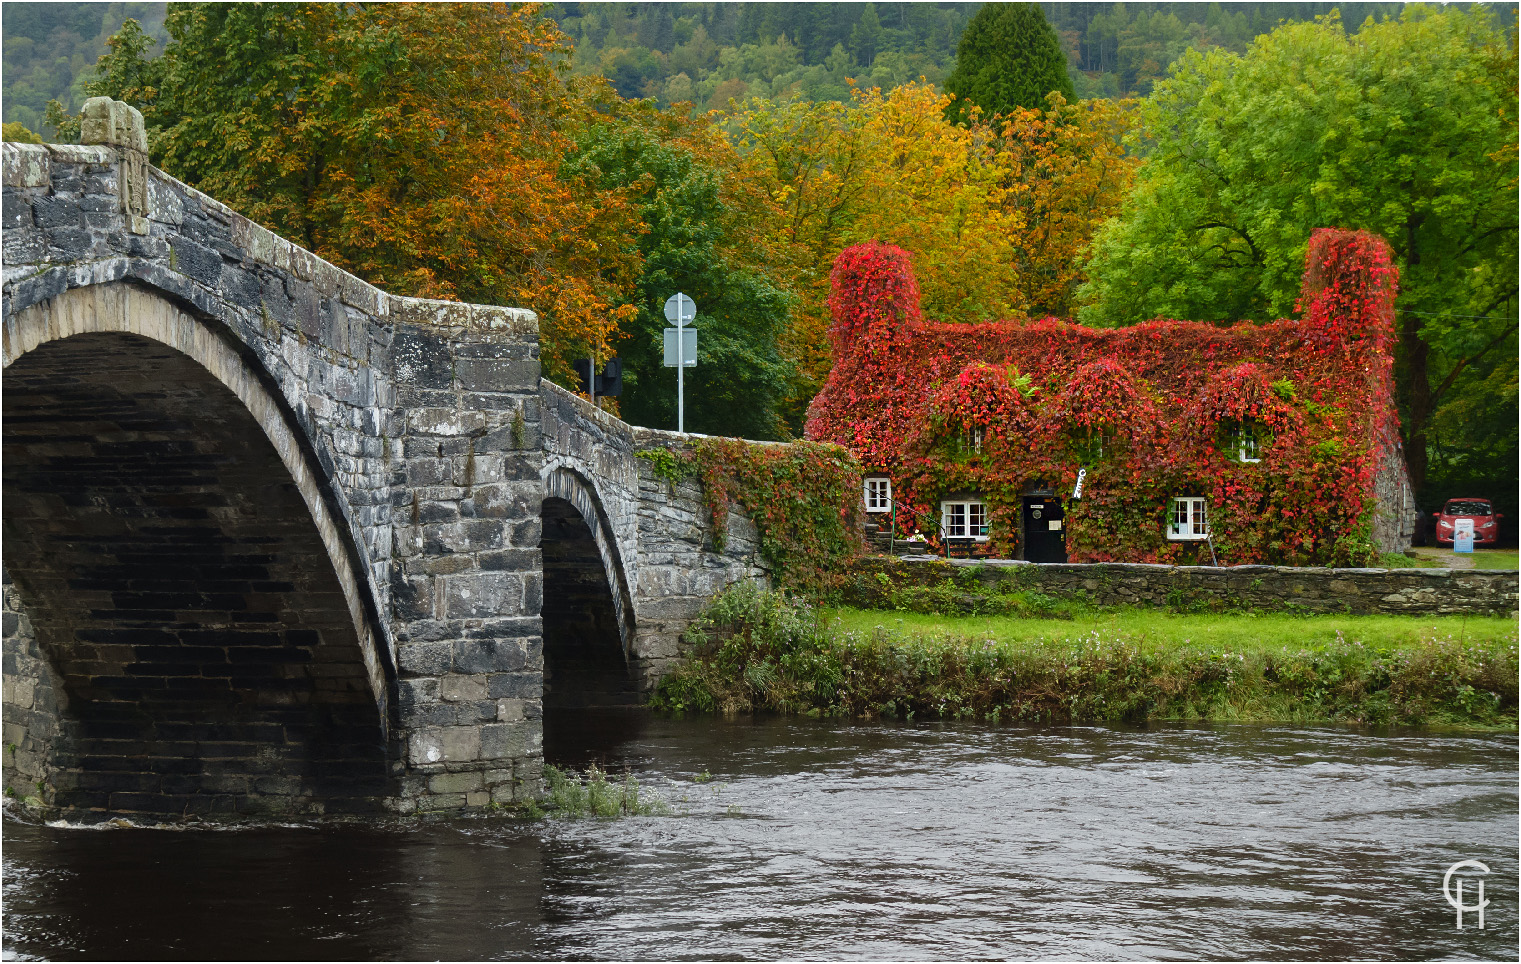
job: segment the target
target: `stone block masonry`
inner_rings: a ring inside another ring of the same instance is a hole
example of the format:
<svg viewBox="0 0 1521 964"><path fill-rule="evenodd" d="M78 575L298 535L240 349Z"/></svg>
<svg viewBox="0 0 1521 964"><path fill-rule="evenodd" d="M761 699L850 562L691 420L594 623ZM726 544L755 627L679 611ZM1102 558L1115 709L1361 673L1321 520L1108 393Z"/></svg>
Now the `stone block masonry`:
<svg viewBox="0 0 1521 964"><path fill-rule="evenodd" d="M321 260L142 161L140 118L111 103L93 104L93 145L4 145L5 667L6 786L59 811L226 815L378 808L402 812L466 809L529 799L540 791L542 722L537 711L542 669L538 325L531 311L394 297ZM214 758L198 750L194 722L210 714L245 741ZM63 548L105 538L102 550L70 556ZM327 777L349 768L354 778L336 792Z"/></svg>
<svg viewBox="0 0 1521 964"><path fill-rule="evenodd" d="M680 634L715 591L738 579L766 580L753 525L734 512L721 554L697 483L661 480L639 450L688 446L692 437L635 429L541 379L537 317L525 310L398 297L376 289L147 164L140 115L124 104L96 98L86 106L86 145L3 145L4 564L4 780L8 792L43 811L86 819L119 813L159 818L350 812L454 812L522 802L541 793L543 720L550 660L560 671L552 692L566 706L637 697L677 655Z"/></svg>
<svg viewBox="0 0 1521 964"><path fill-rule="evenodd" d="M711 516L700 484L694 477L673 483L657 474L653 463L638 453L659 449L683 453L704 436L632 427L560 387L544 381L541 398L547 492L575 502L583 517L605 519L599 525L598 550L618 586L613 587L630 669L642 689L649 689L680 655L680 637L705 605L724 587L741 579L769 583L770 575L760 555L759 536L752 522L740 510L730 512L723 552L715 551Z"/></svg>
<svg viewBox="0 0 1521 964"><path fill-rule="evenodd" d="M1425 569L1350 569L1243 566L1224 568L1118 563L1074 564L1034 564L1019 562L870 557L857 563L850 601L856 605L885 606L887 589L879 575L895 587L971 586L976 591L995 591L1001 588L1028 590L1063 598L1087 599L1099 605L1213 611L1248 610L1283 612L1412 615L1516 615L1518 606L1518 572L1512 571Z"/></svg>

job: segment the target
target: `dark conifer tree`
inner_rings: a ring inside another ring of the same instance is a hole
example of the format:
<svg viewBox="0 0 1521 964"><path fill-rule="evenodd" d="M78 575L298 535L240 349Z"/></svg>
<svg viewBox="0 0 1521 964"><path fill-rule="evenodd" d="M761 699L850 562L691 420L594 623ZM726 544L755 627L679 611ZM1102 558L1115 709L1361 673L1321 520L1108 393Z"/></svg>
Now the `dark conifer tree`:
<svg viewBox="0 0 1521 964"><path fill-rule="evenodd" d="M957 98L947 109L947 117L956 123L964 120L967 103L979 105L986 115L1005 113L1017 107L1045 107L1048 93L1059 90L1070 102L1075 96L1066 68L1066 60L1056 35L1037 3L988 3L972 18L958 42L956 67L946 80L946 90Z"/></svg>

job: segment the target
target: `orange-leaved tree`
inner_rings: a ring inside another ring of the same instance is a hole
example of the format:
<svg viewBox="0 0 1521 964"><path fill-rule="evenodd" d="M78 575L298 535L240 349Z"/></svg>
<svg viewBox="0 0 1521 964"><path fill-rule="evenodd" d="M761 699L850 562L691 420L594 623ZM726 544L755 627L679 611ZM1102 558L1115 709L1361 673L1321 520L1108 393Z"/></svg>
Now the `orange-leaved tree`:
<svg viewBox="0 0 1521 964"><path fill-rule="evenodd" d="M146 63L155 97L143 106L155 161L169 171L368 281L402 294L531 307L541 314L546 367L560 375L587 344L606 342L627 310L617 308L638 270L634 221L624 196L591 188L562 169L584 106L563 70L564 37L534 4L241 4L174 4L166 23L170 39L162 57Z"/></svg>

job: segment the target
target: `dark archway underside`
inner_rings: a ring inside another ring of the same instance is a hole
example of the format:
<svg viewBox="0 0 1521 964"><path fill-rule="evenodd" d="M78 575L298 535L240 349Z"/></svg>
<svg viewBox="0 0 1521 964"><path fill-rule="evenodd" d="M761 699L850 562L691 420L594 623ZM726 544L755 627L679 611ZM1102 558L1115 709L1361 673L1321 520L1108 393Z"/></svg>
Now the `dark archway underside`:
<svg viewBox="0 0 1521 964"><path fill-rule="evenodd" d="M543 620L545 675L545 711L561 709L639 705L640 696L625 659L611 585L592 533L574 505L565 499L549 497L543 500L542 558L544 571Z"/></svg>
<svg viewBox="0 0 1521 964"><path fill-rule="evenodd" d="M234 394L184 354L135 334L89 334L45 344L18 360L4 375L4 555L56 684L56 726L45 752L44 800L65 811L94 809L172 815L365 810L390 787L384 731L346 600L309 510L270 441Z"/></svg>

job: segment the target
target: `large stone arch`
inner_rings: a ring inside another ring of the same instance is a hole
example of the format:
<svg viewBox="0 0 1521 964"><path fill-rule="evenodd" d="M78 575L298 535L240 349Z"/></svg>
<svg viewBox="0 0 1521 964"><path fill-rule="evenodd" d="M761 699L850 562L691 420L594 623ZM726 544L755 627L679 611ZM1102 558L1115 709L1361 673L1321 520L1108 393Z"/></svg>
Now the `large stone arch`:
<svg viewBox="0 0 1521 964"><path fill-rule="evenodd" d="M118 282L70 289L8 316L5 331L7 569L27 607L34 651L55 663L40 675L68 720L54 759L32 759L63 808L168 813L365 807L384 793L390 684L393 676L356 544L335 509L332 484L290 410L250 353L219 325L144 287Z"/></svg>

